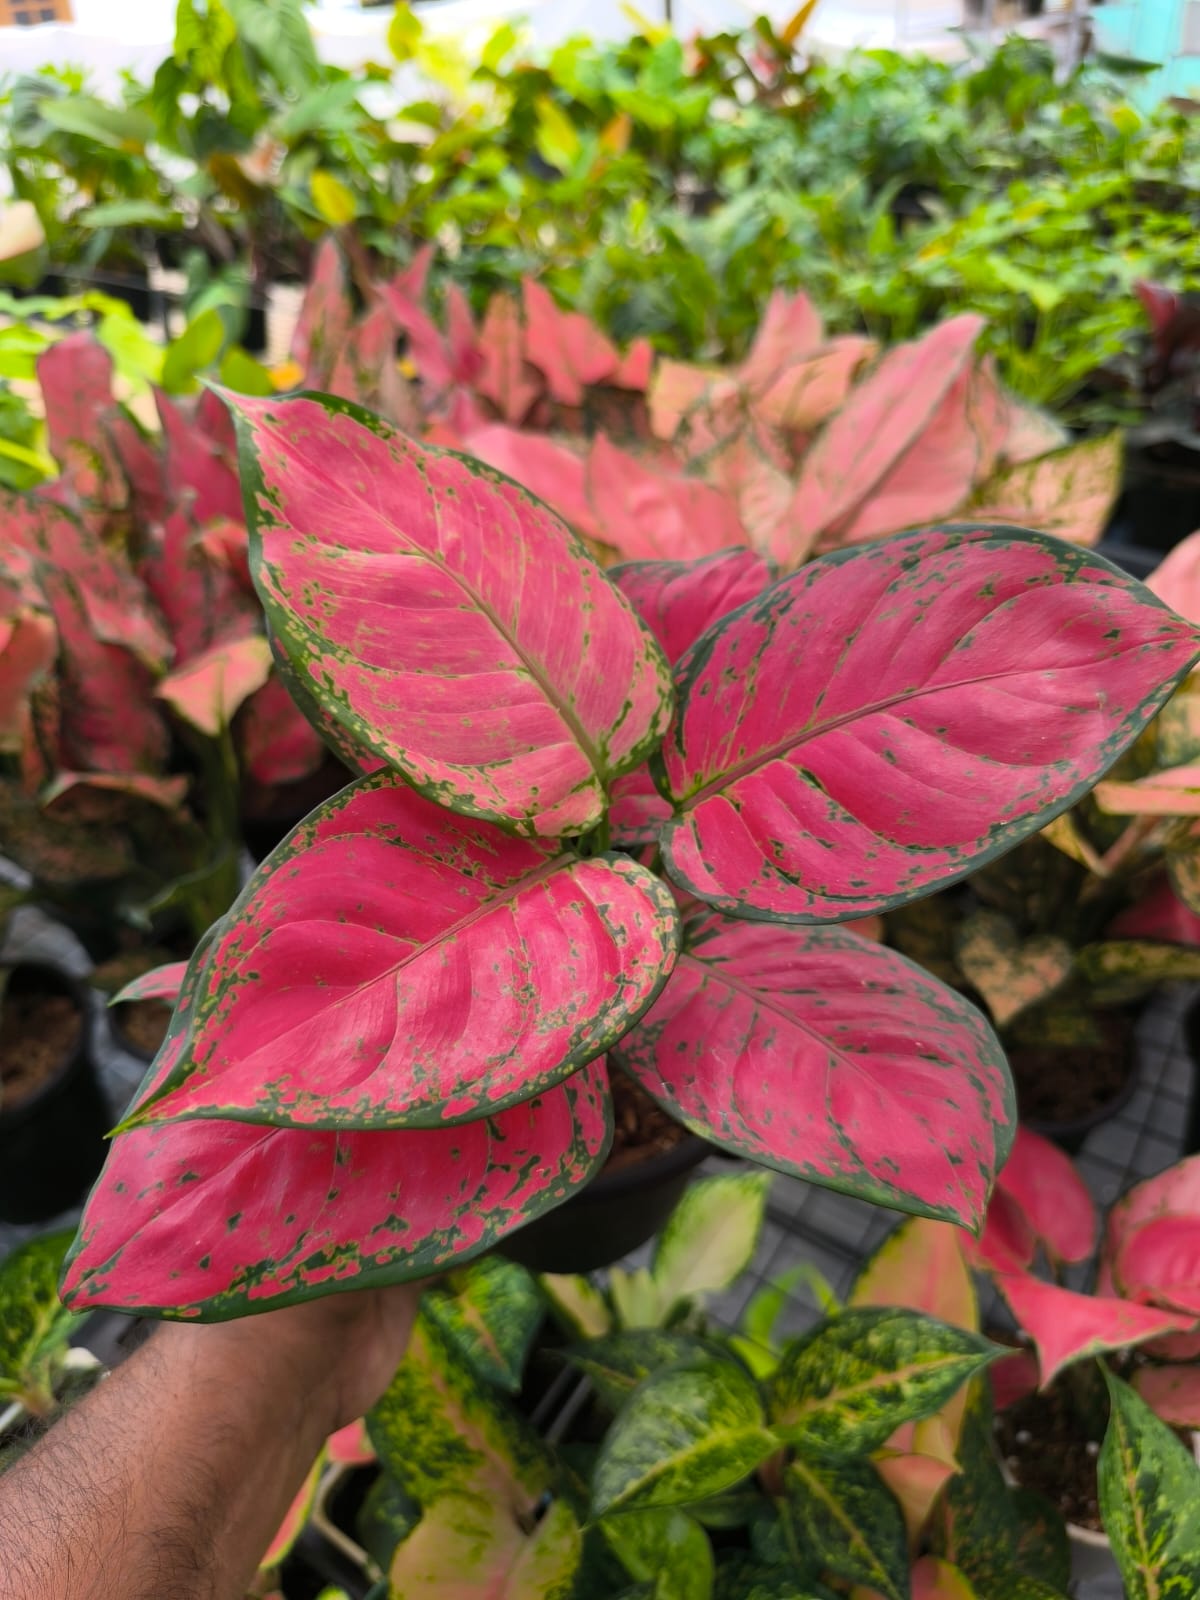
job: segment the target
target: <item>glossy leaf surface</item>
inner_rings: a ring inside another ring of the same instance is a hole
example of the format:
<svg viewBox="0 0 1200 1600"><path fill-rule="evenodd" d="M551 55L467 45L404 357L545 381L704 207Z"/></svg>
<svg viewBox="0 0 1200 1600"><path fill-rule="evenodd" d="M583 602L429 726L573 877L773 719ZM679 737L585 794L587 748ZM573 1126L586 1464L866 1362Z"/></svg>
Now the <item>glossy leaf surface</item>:
<svg viewBox="0 0 1200 1600"><path fill-rule="evenodd" d="M447 1286L433 1286L423 1295L423 1315L436 1326L482 1382L489 1382L511 1394L520 1389L526 1357L542 1319L544 1307L535 1279L524 1267L498 1256L485 1256L451 1277Z"/></svg>
<svg viewBox="0 0 1200 1600"><path fill-rule="evenodd" d="M768 1386L768 1409L773 1430L802 1453L815 1452L831 1459L853 1459L880 1447L899 1425L933 1414L999 1351L978 1335L905 1309L861 1307L847 1310L823 1323L788 1348Z"/></svg>
<svg viewBox="0 0 1200 1600"><path fill-rule="evenodd" d="M893 951L844 930L787 928L741 922L703 912L687 924L684 951L660 999L616 1047L617 1059L663 1106L688 1127L730 1150L825 1185L902 1209L978 1225L995 1172L1007 1152L1016 1121L1011 1085L1001 1047L982 1016L969 1004Z"/></svg>
<svg viewBox="0 0 1200 1600"><path fill-rule="evenodd" d="M226 919L179 1059L138 1111L140 1120L222 1116L289 1126L357 1128L438 1127L502 1109L547 1088L595 1057L624 1032L656 992L672 964L676 936L674 904L664 884L623 856L577 859L550 843L518 839L484 823L444 813L388 773L361 780L318 809L259 869Z"/></svg>
<svg viewBox="0 0 1200 1600"><path fill-rule="evenodd" d="M660 780L682 814L661 835L668 868L681 886L720 908L754 918L826 923L882 910L955 880L1035 831L1082 794L1137 734L1197 657L1197 635L1107 563L1056 541L1015 530L948 528L899 537L813 562L701 638L675 669L680 706L662 747Z"/></svg>
<svg viewBox="0 0 1200 1600"><path fill-rule="evenodd" d="M1098 1476L1101 1515L1129 1600L1190 1600L1200 1589L1200 1469L1179 1440L1131 1389L1105 1369L1111 1407L1109 1426L1099 1455Z"/></svg>
<svg viewBox="0 0 1200 1600"><path fill-rule="evenodd" d="M1035 1238L1059 1261L1078 1262L1090 1257L1095 1243L1097 1220L1094 1202L1072 1159L1058 1145L1029 1129L1021 1126L998 1182L999 1189L1019 1212Z"/></svg>
<svg viewBox="0 0 1200 1600"><path fill-rule="evenodd" d="M593 1474L592 1507L598 1515L624 1508L678 1505L715 1495L742 1479L779 1447L766 1427L761 1401L752 1379L731 1360L671 1367L647 1379L607 1433Z"/></svg>
<svg viewBox="0 0 1200 1600"><path fill-rule="evenodd" d="M343 402L306 397L287 401L236 400L254 577L272 629L307 692L364 748L381 757L444 806L545 835L583 832L600 820L606 782L644 759L665 726L671 694L664 660L626 603L549 508L479 464L424 449L369 415Z"/></svg>

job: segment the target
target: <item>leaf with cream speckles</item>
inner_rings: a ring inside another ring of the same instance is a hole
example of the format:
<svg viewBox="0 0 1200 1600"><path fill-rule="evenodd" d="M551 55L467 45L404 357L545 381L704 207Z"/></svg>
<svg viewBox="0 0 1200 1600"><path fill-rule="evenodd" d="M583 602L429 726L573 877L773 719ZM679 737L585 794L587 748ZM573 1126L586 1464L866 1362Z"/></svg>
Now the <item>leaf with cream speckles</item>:
<svg viewBox="0 0 1200 1600"><path fill-rule="evenodd" d="M1098 1479L1101 1515L1129 1600L1192 1600L1200 1590L1200 1468L1176 1436L1126 1384L1104 1369L1111 1405L1110 1420L1099 1458Z"/></svg>
<svg viewBox="0 0 1200 1600"><path fill-rule="evenodd" d="M824 1185L895 1207L976 1227L981 1220L992 1181L1010 1146L1016 1122L1012 1085L1002 1049L983 1016L966 1001L895 952L843 929L806 929L754 925L704 911L687 922L684 950L660 999L614 1049L618 1060L674 1117L726 1149Z"/></svg>
<svg viewBox="0 0 1200 1600"><path fill-rule="evenodd" d="M529 833L552 836L588 831L604 814L606 784L642 761L658 741L671 711L670 675L660 652L627 603L549 507L479 463L425 448L348 402L308 395L288 400L227 397L238 422L252 570L268 621L296 679L364 750L379 756L440 804Z"/></svg>
<svg viewBox="0 0 1200 1600"><path fill-rule="evenodd" d="M763 920L834 922L889 908L960 878L1039 829L1081 796L1140 732L1200 654L1200 635L1105 561L1056 540L1015 529L948 527L877 542L813 562L706 632L676 667L679 708L655 764L659 783L680 814L663 829L662 846L670 875L686 890L733 914Z"/></svg>
<svg viewBox="0 0 1200 1600"><path fill-rule="evenodd" d="M565 1084L495 1117L454 1127L406 1132L332 1132L268 1128L215 1120L136 1129L117 1136L84 1213L63 1279L63 1302L76 1311L102 1306L177 1319L219 1321L340 1291L374 1287L427 1275L487 1250L501 1238L564 1201L599 1170L611 1140L611 1105L604 1066L593 1062ZM169 1071L185 1043L190 1015L208 971L209 948L194 956L163 1048L142 1092Z"/></svg>
<svg viewBox="0 0 1200 1600"><path fill-rule="evenodd" d="M907 1600L909 1589L907 1540L901 1508L868 1460L830 1461L814 1456L797 1458L787 1469L787 1514L793 1519L799 1544L827 1570L850 1581L865 1584L887 1600Z"/></svg>
<svg viewBox="0 0 1200 1600"><path fill-rule="evenodd" d="M557 1083L616 1042L656 995L676 959L677 915L667 886L644 868L617 853L581 859L550 842L520 839L482 822L440 811L389 773L360 780L318 809L264 861L225 920L179 1059L137 1111L138 1122L217 1117L309 1128L438 1128L500 1111Z"/></svg>

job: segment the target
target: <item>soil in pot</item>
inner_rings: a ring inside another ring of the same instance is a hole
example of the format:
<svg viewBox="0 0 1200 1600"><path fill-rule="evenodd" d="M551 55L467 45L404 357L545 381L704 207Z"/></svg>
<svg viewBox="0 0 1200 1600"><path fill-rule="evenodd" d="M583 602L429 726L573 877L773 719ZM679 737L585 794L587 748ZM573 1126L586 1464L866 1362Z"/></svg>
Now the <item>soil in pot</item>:
<svg viewBox="0 0 1200 1600"><path fill-rule="evenodd" d="M1090 1128L1114 1114L1134 1091L1137 1063L1134 1034L1135 1016L1127 1011L1097 1012L1092 1019L1096 1032L1094 1040L1075 1043L1026 1039L1006 1045L1015 1086L1020 1119L1035 1130L1061 1142L1081 1141Z"/></svg>
<svg viewBox="0 0 1200 1600"><path fill-rule="evenodd" d="M693 1137L660 1107L639 1084L621 1072L613 1071L610 1082L614 1112L614 1130L613 1143L601 1176L626 1169L640 1162L669 1152Z"/></svg>
<svg viewBox="0 0 1200 1600"><path fill-rule="evenodd" d="M1093 1531L1102 1532L1098 1501L1097 1464L1103 1430L1085 1428L1080 1411L1065 1388L1053 1385L1046 1391L1032 1394L1000 1412L996 1419L996 1437L1003 1459L1014 1479L1024 1488L1036 1490L1056 1506L1066 1521ZM1096 1439L1086 1436L1097 1431Z"/></svg>
<svg viewBox="0 0 1200 1600"><path fill-rule="evenodd" d="M146 1062L153 1060L164 1040L172 1014L172 1006L163 1000L152 1000L126 1001L110 1009L109 1015L114 1038L129 1053Z"/></svg>
<svg viewBox="0 0 1200 1600"><path fill-rule="evenodd" d="M84 1021L72 995L42 985L13 983L4 997L0 1023L0 1108L10 1113L34 1097L61 1069L78 1047Z"/></svg>

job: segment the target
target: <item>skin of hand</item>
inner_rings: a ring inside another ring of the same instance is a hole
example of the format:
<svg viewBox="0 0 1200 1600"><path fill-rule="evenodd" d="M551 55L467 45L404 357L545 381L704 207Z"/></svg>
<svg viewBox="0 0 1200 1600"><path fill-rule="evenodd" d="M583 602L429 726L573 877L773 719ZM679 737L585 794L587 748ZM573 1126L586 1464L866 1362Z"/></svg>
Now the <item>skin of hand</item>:
<svg viewBox="0 0 1200 1600"><path fill-rule="evenodd" d="M416 1312L419 1289L401 1286L341 1294L215 1326L165 1322L139 1350L64 1415L31 1452L0 1477L0 1594L7 1600L241 1600L262 1557L328 1434L364 1413L385 1389L404 1352Z"/></svg>

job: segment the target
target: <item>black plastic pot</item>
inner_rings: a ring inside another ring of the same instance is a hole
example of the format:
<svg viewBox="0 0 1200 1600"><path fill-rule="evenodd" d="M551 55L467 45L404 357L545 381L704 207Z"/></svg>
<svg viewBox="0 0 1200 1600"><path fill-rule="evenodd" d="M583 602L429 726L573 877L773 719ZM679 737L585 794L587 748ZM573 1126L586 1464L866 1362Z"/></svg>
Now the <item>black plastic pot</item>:
<svg viewBox="0 0 1200 1600"><path fill-rule="evenodd" d="M1121 494L1106 538L1154 552L1160 558L1200 525L1200 455L1177 446L1167 454L1134 447L1127 453Z"/></svg>
<svg viewBox="0 0 1200 1600"><path fill-rule="evenodd" d="M1022 1116L1022 1125L1052 1141L1069 1154L1077 1155L1090 1132L1120 1113L1133 1097L1141 1076L1142 1062L1136 1024L1142 1006L1135 1006L1128 1011L1128 1031L1126 1049L1128 1070L1122 1085L1112 1097L1086 1114L1071 1119L1051 1120Z"/></svg>
<svg viewBox="0 0 1200 1600"><path fill-rule="evenodd" d="M91 1055L88 999L85 990L73 977L57 968L37 963L24 963L11 969L7 997L30 992L69 996L80 1016L80 1033L74 1049L53 1074L33 1095L6 1111L0 1104L0 1220L17 1224L43 1221L80 1202L103 1164L107 1148L104 1136L111 1121Z"/></svg>
<svg viewBox="0 0 1200 1600"><path fill-rule="evenodd" d="M587 1273L613 1264L657 1234L679 1202L695 1167L713 1152L709 1144L696 1136L688 1136L682 1143L665 1152L600 1175L580 1193L509 1238L502 1247L503 1254L534 1271L557 1273Z"/></svg>

